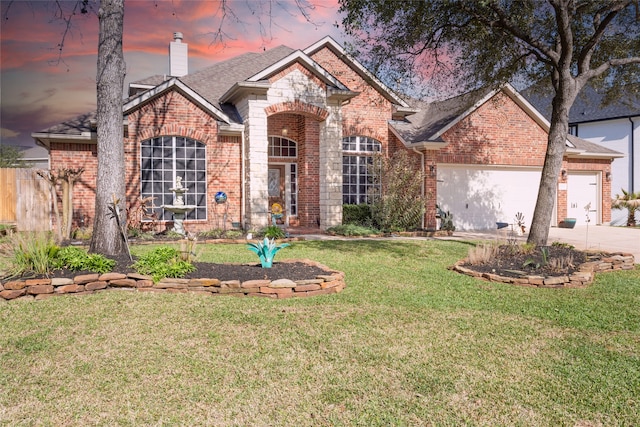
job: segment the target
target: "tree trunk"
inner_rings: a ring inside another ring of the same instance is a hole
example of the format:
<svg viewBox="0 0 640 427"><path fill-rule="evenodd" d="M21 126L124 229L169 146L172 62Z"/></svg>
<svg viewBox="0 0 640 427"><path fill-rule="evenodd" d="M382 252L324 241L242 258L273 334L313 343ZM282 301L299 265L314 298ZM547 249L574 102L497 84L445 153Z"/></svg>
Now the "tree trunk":
<svg viewBox="0 0 640 427"><path fill-rule="evenodd" d="M115 255L126 254L126 247L116 220L112 217L109 206L114 198L125 204L125 165L123 139L123 130L122 97L125 73L125 66L122 47L124 8L124 0L101 0L99 11L99 38L97 72L97 157L98 161L95 206L94 228L89 251L106 255ZM123 212L127 211L121 206Z"/></svg>
<svg viewBox="0 0 640 427"><path fill-rule="evenodd" d="M563 81L559 81L558 87L554 99L546 153L538 194L530 231L527 242L542 246L547 245L552 216L557 197L557 182L562 166L568 132L569 110L578 92L575 81L569 77L565 77Z"/></svg>

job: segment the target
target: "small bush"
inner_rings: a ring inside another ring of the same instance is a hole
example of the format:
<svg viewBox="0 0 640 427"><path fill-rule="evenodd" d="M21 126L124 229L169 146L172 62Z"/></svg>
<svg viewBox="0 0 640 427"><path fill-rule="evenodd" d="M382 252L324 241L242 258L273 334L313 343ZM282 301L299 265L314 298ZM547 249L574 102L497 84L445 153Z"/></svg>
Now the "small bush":
<svg viewBox="0 0 640 427"><path fill-rule="evenodd" d="M206 239L219 239L224 238L226 233L223 229L219 228L214 228L209 230L200 232L198 233L198 237Z"/></svg>
<svg viewBox="0 0 640 427"><path fill-rule="evenodd" d="M286 235L283 229L275 225L269 225L271 226L267 226L263 231L262 229L261 235L269 239L281 239L286 237Z"/></svg>
<svg viewBox="0 0 640 427"><path fill-rule="evenodd" d="M8 237L4 242L0 250L10 261L10 265L9 269L12 276L19 276L28 273L32 273L40 275L48 275L51 269L52 262L60 249L55 243L52 233L40 232L35 233L15 233Z"/></svg>
<svg viewBox="0 0 640 427"><path fill-rule="evenodd" d="M111 271L115 265L115 261L98 254L89 254L83 249L76 247L64 247L58 251L57 256L52 261L52 266L55 268L65 268L74 271L84 270L99 273L106 273Z"/></svg>
<svg viewBox="0 0 640 427"><path fill-rule="evenodd" d="M181 253L177 249L165 246L161 246L142 256L132 266L138 273L152 276L155 283L167 277L176 278L184 277L189 272L195 271L195 266L189 262L181 259Z"/></svg>
<svg viewBox="0 0 640 427"><path fill-rule="evenodd" d="M342 225L356 225L360 226L367 227L371 226L373 220L372 217L371 206L367 204L343 204L343 216Z"/></svg>
<svg viewBox="0 0 640 427"><path fill-rule="evenodd" d="M72 234L72 238L74 239L81 240L90 240L92 236L93 230L91 227L81 227L75 229Z"/></svg>
<svg viewBox="0 0 640 427"><path fill-rule="evenodd" d="M537 247L535 243L524 243L519 246L519 252L522 254L531 254L535 251Z"/></svg>
<svg viewBox="0 0 640 427"><path fill-rule="evenodd" d="M573 254L568 254L570 255L566 255L558 257L550 258L548 264L550 268L554 271L559 272L567 272L571 268L575 267Z"/></svg>
<svg viewBox="0 0 640 427"><path fill-rule="evenodd" d="M231 229L229 230L225 230L218 228L213 229L197 233L199 238L208 239L237 239L243 237L243 232L240 230Z"/></svg>
<svg viewBox="0 0 640 427"><path fill-rule="evenodd" d="M351 224L347 224L345 225L341 225L328 228L327 231L334 234L339 235L352 237L367 236L375 235L379 234L379 231L374 229L357 225Z"/></svg>
<svg viewBox="0 0 640 427"><path fill-rule="evenodd" d="M468 260L469 264L474 265L482 264L490 261L498 255L499 251L499 246L495 244L481 244L476 246L469 249L468 254Z"/></svg>
<svg viewBox="0 0 640 427"><path fill-rule="evenodd" d="M575 249L575 246L572 245L567 243L561 242L555 241L557 242L553 242L551 246L553 247L566 248L571 249Z"/></svg>

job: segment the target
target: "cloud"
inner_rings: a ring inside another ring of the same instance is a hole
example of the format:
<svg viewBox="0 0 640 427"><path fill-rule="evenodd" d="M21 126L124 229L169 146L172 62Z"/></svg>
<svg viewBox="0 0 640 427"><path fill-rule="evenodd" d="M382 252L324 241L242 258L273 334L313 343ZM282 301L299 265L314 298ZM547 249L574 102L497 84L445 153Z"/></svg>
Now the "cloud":
<svg viewBox="0 0 640 427"><path fill-rule="evenodd" d="M230 7L224 16L220 1L209 0L129 1L125 3L123 46L127 70L125 84L153 75L168 74L168 47L175 31L184 33L184 42L189 44L189 70L193 72L216 62L251 51L258 52L284 44L296 49L307 47L324 36L330 35L340 42L343 36L334 24L338 19L338 0L299 0L299 4L306 5L314 4L314 8L308 9L310 22L300 13L295 0L262 1L246 0L233 0L226 3ZM20 143L31 140L30 134L77 115L95 109L96 72L98 33L98 19L95 9L86 14L75 14L60 53L60 45L66 26L60 15L70 16L77 1L62 0L58 1L0 2L3 21L0 30L0 61L2 104L0 110L0 118L4 127L2 138L20 139ZM223 38L216 38L219 28ZM89 2L94 8L98 2Z"/></svg>
<svg viewBox="0 0 640 427"><path fill-rule="evenodd" d="M3 127L1 128L0 129L0 136L3 140L7 138L11 138L15 137L19 135L19 132L17 132Z"/></svg>

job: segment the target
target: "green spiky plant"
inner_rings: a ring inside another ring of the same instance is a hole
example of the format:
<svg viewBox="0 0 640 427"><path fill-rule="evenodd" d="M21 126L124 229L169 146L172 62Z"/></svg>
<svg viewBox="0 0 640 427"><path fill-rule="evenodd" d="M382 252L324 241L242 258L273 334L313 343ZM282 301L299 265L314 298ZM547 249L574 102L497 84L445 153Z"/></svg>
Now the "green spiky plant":
<svg viewBox="0 0 640 427"><path fill-rule="evenodd" d="M257 254L260 259L262 268L271 268L272 266L273 260L277 252L281 249L290 245L286 243L278 245L275 242L275 238L270 240L266 236L263 241L259 241L256 243L248 243L247 245L249 250L250 250Z"/></svg>

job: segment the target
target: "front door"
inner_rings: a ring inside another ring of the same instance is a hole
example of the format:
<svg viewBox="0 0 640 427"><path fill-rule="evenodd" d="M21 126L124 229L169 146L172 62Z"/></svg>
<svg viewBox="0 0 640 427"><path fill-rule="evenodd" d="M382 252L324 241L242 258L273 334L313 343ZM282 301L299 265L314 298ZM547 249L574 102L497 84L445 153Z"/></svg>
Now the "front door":
<svg viewBox="0 0 640 427"><path fill-rule="evenodd" d="M567 205L567 217L576 218L576 225L586 225L588 221L592 225L599 223L598 206L598 178L596 174L590 173L581 174L579 173L569 173L568 180Z"/></svg>
<svg viewBox="0 0 640 427"><path fill-rule="evenodd" d="M276 224L286 224L285 189L285 165L270 165L268 171L268 187L269 207L269 211L271 215L270 222L275 219Z"/></svg>

